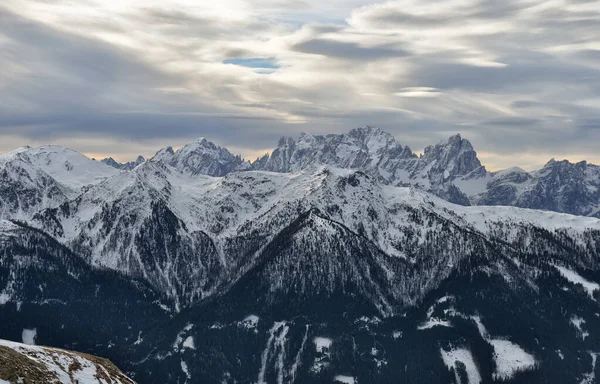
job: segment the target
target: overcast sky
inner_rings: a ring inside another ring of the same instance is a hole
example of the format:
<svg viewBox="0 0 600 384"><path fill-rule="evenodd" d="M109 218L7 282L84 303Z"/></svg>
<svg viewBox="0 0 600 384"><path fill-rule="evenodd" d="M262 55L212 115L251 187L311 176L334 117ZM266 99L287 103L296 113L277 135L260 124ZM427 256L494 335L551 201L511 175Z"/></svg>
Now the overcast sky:
<svg viewBox="0 0 600 384"><path fill-rule="evenodd" d="M381 127L416 151L458 132L473 143L483 163L492 170L517 165L531 170L553 157L600 162L600 0L537 1L411 0L376 3L358 0L278 0L256 1L234 0L3 0L0 5L0 154L22 145L61 144L95 157L112 156L123 161L150 154L167 145L180 146L201 135L250 159L274 147L279 137L307 132L316 134L342 132L367 124Z"/></svg>

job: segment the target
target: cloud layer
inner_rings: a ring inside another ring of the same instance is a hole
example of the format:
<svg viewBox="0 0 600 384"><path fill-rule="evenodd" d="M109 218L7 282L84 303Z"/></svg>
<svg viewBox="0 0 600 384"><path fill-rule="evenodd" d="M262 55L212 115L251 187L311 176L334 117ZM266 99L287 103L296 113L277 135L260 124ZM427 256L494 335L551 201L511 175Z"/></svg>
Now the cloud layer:
<svg viewBox="0 0 600 384"><path fill-rule="evenodd" d="M229 0L211 3L190 1L72 1L6 0L0 8L0 153L18 145L57 142L94 155L110 154L124 160L140 153L147 155L163 145L180 145L197 136L205 136L251 157L273 146L279 136L305 131L315 133L338 132L366 124L379 125L416 150L458 131L471 140L491 169L514 165L534 167L553 157L600 162L597 145L600 140L600 5L597 1L575 0L566 1L408 0L366 5L367 1L341 0L326 2L291 0L260 1Z"/></svg>

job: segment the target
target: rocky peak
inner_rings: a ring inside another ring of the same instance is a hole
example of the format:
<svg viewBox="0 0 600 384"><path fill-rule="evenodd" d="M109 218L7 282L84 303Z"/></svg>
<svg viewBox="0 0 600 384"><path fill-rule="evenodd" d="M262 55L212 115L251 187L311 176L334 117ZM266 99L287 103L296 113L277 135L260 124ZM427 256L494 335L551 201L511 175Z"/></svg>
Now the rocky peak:
<svg viewBox="0 0 600 384"><path fill-rule="evenodd" d="M388 164L403 159L416 157L408 147L404 147L398 143L392 135L376 127L367 126L353 129L349 133L339 134L331 134L324 136L307 133L301 133L298 138L284 137L279 140L278 146L267 159L263 157L252 166L257 169L279 172L287 172L299 170L315 164L329 165L344 168L373 170L383 163Z"/></svg>
<svg viewBox="0 0 600 384"><path fill-rule="evenodd" d="M100 161L105 164L118 169L121 169L122 165L123 164L119 163L111 157L109 157L101 160Z"/></svg>
<svg viewBox="0 0 600 384"><path fill-rule="evenodd" d="M433 146L429 146L425 148L424 153L421 159L428 165L431 165L431 170L437 173L444 173L444 179L467 175L474 171L481 170L484 174L486 169L482 166L472 145L468 140L462 138L459 133Z"/></svg>
<svg viewBox="0 0 600 384"><path fill-rule="evenodd" d="M117 169L124 170L131 170L138 166L146 161L144 157L140 155L135 159L137 160L129 162L124 163L120 163L115 160L111 157L100 160L103 163Z"/></svg>
<svg viewBox="0 0 600 384"><path fill-rule="evenodd" d="M179 149L175 152L172 147L168 147L158 152L150 161L160 161L181 171L185 171L194 174L202 174L212 176L223 176L231 172L249 170L251 165L239 156L234 155L225 148L223 148L201 137Z"/></svg>

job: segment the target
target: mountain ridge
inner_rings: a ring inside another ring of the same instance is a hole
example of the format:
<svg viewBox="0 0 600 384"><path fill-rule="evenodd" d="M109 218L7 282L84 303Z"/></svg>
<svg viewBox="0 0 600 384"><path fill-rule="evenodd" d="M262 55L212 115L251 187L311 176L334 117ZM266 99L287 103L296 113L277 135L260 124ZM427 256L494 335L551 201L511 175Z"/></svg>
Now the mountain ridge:
<svg viewBox="0 0 600 384"><path fill-rule="evenodd" d="M298 171L304 168L320 164L336 167L362 170L376 177L382 183L400 186L414 186L430 192L451 202L463 205L510 205L519 207L550 210L578 215L600 217L600 167L585 161L576 163L551 159L541 169L529 172L516 167L490 172L481 164L471 143L458 134L426 147L421 155L414 154L408 146L403 146L390 134L377 127L366 126L341 134L315 135L302 132L297 139L283 136L273 151L250 162L230 153L227 149L200 138L176 151L169 147L160 150L150 161L162 161L183 171L214 176L223 176L231 172L260 170L284 173ZM115 164L117 168L123 169L124 165Z"/></svg>

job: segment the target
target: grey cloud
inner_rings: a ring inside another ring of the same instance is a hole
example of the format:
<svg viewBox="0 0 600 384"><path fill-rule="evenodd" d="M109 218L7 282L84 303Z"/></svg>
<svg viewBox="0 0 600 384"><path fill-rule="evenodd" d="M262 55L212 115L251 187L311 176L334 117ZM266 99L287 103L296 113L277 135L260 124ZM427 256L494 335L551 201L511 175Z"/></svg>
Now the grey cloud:
<svg viewBox="0 0 600 384"><path fill-rule="evenodd" d="M369 9L360 13L360 20L367 23L371 26L379 28L385 27L390 28L402 28L417 29L425 27L430 28L453 26L459 27L465 24L466 20L473 19L498 20L516 15L522 10L523 5L519 2L511 0L502 1L492 0L483 0L455 7L452 11L449 10L444 13L436 11L434 5L429 13L411 13L409 6L403 7L398 3L389 3L383 6Z"/></svg>
<svg viewBox="0 0 600 384"><path fill-rule="evenodd" d="M387 10L385 11L371 16L369 21L372 23L376 23L382 26L407 26L418 27L429 26L427 27L436 26L441 26L461 22L457 18L446 15L414 15L398 10Z"/></svg>
<svg viewBox="0 0 600 384"><path fill-rule="evenodd" d="M590 49L585 49L587 50L582 50L578 51L575 55L582 58L591 60L595 60L600 61L600 50Z"/></svg>
<svg viewBox="0 0 600 384"><path fill-rule="evenodd" d="M582 118L577 120L576 124L579 129L585 130L600 131L600 117L596 117L598 118Z"/></svg>
<svg viewBox="0 0 600 384"><path fill-rule="evenodd" d="M199 101L187 95L166 95L158 89L185 86L185 79L160 71L138 59L129 52L119 49L100 41L72 35L22 18L3 10L0 14L0 36L10 39L0 58L4 70L0 96L0 134L18 135L35 139L52 139L76 135L93 135L143 140L159 138L193 137L204 135L225 141L242 138L245 142L259 146L265 136L264 127L282 123L269 118L262 118L249 115L239 115ZM22 63L29 73L23 75L19 68L12 70L14 63ZM27 109L12 108L11 105L25 104L31 106Z"/></svg>
<svg viewBox="0 0 600 384"><path fill-rule="evenodd" d="M482 125L491 126L519 127L530 127L536 125L541 125L542 120L533 118L515 117L508 117L506 118L501 118L488 120L481 123Z"/></svg>
<svg viewBox="0 0 600 384"><path fill-rule="evenodd" d="M367 61L380 59L404 57L409 55L409 51L389 45L368 47L362 46L356 43L338 41L326 39L315 38L293 45L291 49L298 52L322 55L336 58L340 58L352 60L363 60Z"/></svg>
<svg viewBox="0 0 600 384"><path fill-rule="evenodd" d="M511 107L514 108L518 109L529 108L535 106L537 103L533 101L525 100L519 100L511 103Z"/></svg>
<svg viewBox="0 0 600 384"><path fill-rule="evenodd" d="M456 63L444 60L440 57L433 58L429 61L421 62L411 77L420 86L425 86L443 89L460 89L496 91L500 89L514 87L521 87L526 84L545 83L556 83L589 84L589 79L600 76L600 70L574 62L567 62L558 59L553 56L536 52L523 52L519 55L515 53L500 57L496 61L507 65L503 67L478 66Z"/></svg>

